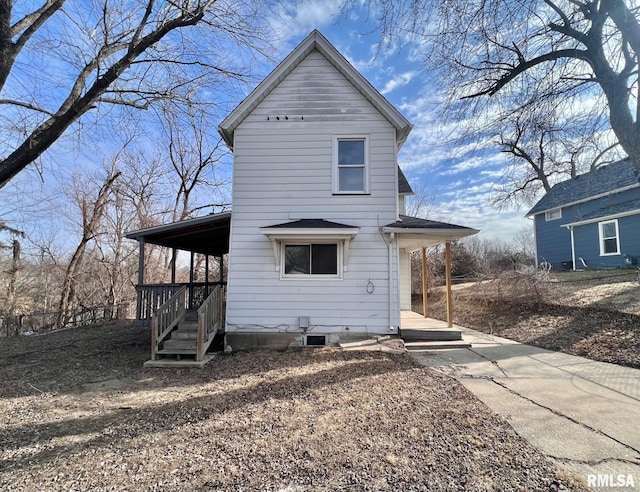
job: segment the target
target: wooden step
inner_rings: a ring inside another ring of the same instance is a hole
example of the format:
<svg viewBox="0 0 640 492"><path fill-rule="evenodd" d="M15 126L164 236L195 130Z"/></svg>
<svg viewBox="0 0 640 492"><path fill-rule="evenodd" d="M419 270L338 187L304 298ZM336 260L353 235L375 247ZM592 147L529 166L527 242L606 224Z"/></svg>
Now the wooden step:
<svg viewBox="0 0 640 492"><path fill-rule="evenodd" d="M401 329L401 337L406 341L449 341L462 340L462 334L460 330L456 329L413 329L410 328L406 329Z"/></svg>
<svg viewBox="0 0 640 492"><path fill-rule="evenodd" d="M178 330L183 331L196 331L197 333L198 327L198 322L196 321L192 321L184 320L178 325Z"/></svg>
<svg viewBox="0 0 640 492"><path fill-rule="evenodd" d="M453 340L451 341L430 341L408 342L405 343L405 347L407 350L412 352L417 351L424 351L448 349L470 348L471 344L462 340Z"/></svg>
<svg viewBox="0 0 640 492"><path fill-rule="evenodd" d="M171 333L171 340L197 340L197 330L187 330L179 329Z"/></svg>
<svg viewBox="0 0 640 492"><path fill-rule="evenodd" d="M166 340L163 344L163 351L169 351L173 353L185 353L183 352L175 352L178 350L190 350L195 353L197 346L197 339L181 339L171 338L173 339Z"/></svg>

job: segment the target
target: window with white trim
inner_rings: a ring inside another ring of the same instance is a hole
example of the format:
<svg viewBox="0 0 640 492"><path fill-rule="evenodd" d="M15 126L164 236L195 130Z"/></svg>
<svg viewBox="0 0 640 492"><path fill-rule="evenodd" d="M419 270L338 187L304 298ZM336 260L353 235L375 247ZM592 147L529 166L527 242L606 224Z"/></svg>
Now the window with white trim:
<svg viewBox="0 0 640 492"><path fill-rule="evenodd" d="M283 257L281 262L284 266L283 277L304 277L308 276L338 278L341 276L341 264L340 260L341 248L341 243L336 242L320 243L283 243L281 249Z"/></svg>
<svg viewBox="0 0 640 492"><path fill-rule="evenodd" d="M545 213L545 219L546 221L550 221L560 219L562 218L562 211L561 207L556 209L550 210Z"/></svg>
<svg viewBox="0 0 640 492"><path fill-rule="evenodd" d="M620 255L618 220L613 220L605 221L598 223L600 244L600 256L615 255Z"/></svg>
<svg viewBox="0 0 640 492"><path fill-rule="evenodd" d="M333 183L333 191L337 194L365 194L369 193L369 174L368 151L368 137L364 136L358 136L356 137L335 137L334 143L333 160Z"/></svg>

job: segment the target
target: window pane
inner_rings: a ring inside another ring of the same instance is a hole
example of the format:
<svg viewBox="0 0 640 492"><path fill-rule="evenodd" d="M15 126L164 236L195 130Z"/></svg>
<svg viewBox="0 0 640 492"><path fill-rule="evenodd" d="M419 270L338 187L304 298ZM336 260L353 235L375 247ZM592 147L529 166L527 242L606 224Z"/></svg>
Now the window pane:
<svg viewBox="0 0 640 492"><path fill-rule="evenodd" d="M311 270L312 274L337 274L337 244L312 244L312 251Z"/></svg>
<svg viewBox="0 0 640 492"><path fill-rule="evenodd" d="M343 167L338 169L339 175L339 191L353 191L364 192L364 167Z"/></svg>
<svg viewBox="0 0 640 492"><path fill-rule="evenodd" d="M287 245L285 248L285 274L310 274L310 245Z"/></svg>
<svg viewBox="0 0 640 492"><path fill-rule="evenodd" d="M606 223L602 225L603 237L608 238L615 238L617 234L616 233L616 224L613 222L609 222L611 223Z"/></svg>
<svg viewBox="0 0 640 492"><path fill-rule="evenodd" d="M338 143L338 165L353 164L357 164L364 165L364 151L365 149L364 140L356 140L352 141L348 140L340 140Z"/></svg>
<svg viewBox="0 0 640 492"><path fill-rule="evenodd" d="M618 252L617 247L617 242L615 238L611 239L606 239L603 241L604 245L604 253L607 254L612 253L616 253Z"/></svg>

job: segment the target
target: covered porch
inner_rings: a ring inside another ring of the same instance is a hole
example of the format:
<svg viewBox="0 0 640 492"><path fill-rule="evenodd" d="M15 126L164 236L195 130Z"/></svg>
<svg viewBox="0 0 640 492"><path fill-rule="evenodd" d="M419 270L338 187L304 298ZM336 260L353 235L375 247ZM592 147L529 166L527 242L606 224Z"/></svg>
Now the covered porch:
<svg viewBox="0 0 640 492"><path fill-rule="evenodd" d="M197 309L217 286L225 287L226 283L224 276L224 255L229 253L229 240L231 212L190 219L131 232L126 235L127 238L137 240L139 245L138 282L136 286L137 297L136 304L136 325L150 326L153 313L179 291L184 288L185 292L185 309L190 310ZM171 279L169 283L145 283L145 251L148 244L166 247L172 249L171 272ZM190 254L189 267L189 282L176 282L176 260L178 251L184 251ZM204 255L204 281L196 281L194 274L196 253ZM212 260L217 263L217 275L214 279L210 274Z"/></svg>
<svg viewBox="0 0 640 492"><path fill-rule="evenodd" d="M451 242L477 233L480 231L468 227L402 215L400 215L399 220L382 228L382 232L396 238L399 250L404 250L407 254L417 251L421 251L421 272L423 307L423 316L413 312L409 309L402 309L400 331L406 333L410 330L429 330L445 328L453 329L453 312ZM441 321L429 318L428 291L428 274L426 248L443 244L446 248L444 257L445 269L446 313L446 326L443 327ZM401 280L410 282L411 272L410 265L404 275L409 277Z"/></svg>
<svg viewBox="0 0 640 492"><path fill-rule="evenodd" d="M224 255L228 253L231 213L221 213L135 231L127 234L127 238L137 240L139 244L139 258L136 312L136 325L151 326L151 359L144 365L152 367L200 367L210 360L207 351L218 335L223 334L226 290L226 282L224 276ZM172 252L170 283L145 283L145 248L150 244L170 248ZM176 259L178 250L187 251L190 255L188 282L176 283ZM195 281L195 254L204 255L204 281ZM217 278L210 278L210 263L212 257L217 261Z"/></svg>

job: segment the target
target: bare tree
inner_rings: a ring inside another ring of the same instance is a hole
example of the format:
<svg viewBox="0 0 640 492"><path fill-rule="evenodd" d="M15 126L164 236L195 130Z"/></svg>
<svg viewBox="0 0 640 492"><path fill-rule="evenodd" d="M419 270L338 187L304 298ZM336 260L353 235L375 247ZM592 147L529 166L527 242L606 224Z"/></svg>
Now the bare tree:
<svg viewBox="0 0 640 492"><path fill-rule="evenodd" d="M69 318L69 311L75 296L77 277L81 268L88 243L96 237L99 232L98 228L109 200L112 188L116 180L121 174L114 165L97 191L92 189L87 183L76 182L74 187L75 199L81 213L82 226L80 240L67 266L62 286L55 327L59 328L65 325Z"/></svg>
<svg viewBox="0 0 640 492"><path fill-rule="evenodd" d="M637 119L640 100L635 96L638 85L638 54L640 50L640 8L629 0L456 0L445 2L429 0L410 0L406 2L379 0L380 24L385 40L418 40L425 56L425 68L439 73L452 101L464 99L468 104L456 106L475 113L477 121L485 123L484 118L501 118L544 100L557 105L569 102L575 106L583 105L591 112L595 107L608 113L609 123L625 153L633 160L640 177L640 125ZM480 109L489 109L480 119Z"/></svg>
<svg viewBox="0 0 640 492"><path fill-rule="evenodd" d="M171 99L176 104L197 102L201 87L214 88L217 81L233 79L244 80L246 71L245 51L264 52L267 43L259 13L261 2L203 0L147 0L143 2L127 2L123 0L92 0L88 1L42 0L40 6L32 10L33 2L0 1L0 106L1 110L0 141L9 152L0 157L0 188L19 172L48 150L72 125L92 111L100 123L107 113L147 109L158 101Z"/></svg>
<svg viewBox="0 0 640 492"><path fill-rule="evenodd" d="M590 118L562 120L552 111L517 113L502 123L498 137L498 141L501 152L507 156L507 163L493 189L494 195L493 204L500 207L521 204L531 204L539 195L541 191L548 192L557 181L571 178L622 157L618 151L618 142L610 143L610 132L601 132L591 124Z"/></svg>

